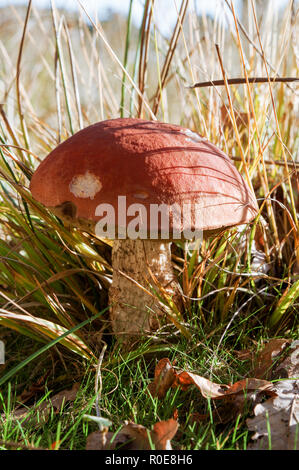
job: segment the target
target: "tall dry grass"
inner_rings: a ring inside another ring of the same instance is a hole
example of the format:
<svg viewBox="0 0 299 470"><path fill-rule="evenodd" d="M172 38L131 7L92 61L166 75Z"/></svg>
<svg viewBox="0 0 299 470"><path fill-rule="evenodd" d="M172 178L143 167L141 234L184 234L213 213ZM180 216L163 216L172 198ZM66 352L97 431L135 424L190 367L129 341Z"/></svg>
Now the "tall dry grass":
<svg viewBox="0 0 299 470"><path fill-rule="evenodd" d="M28 8L5 7L0 14L0 82L1 104L0 131L0 307L0 325L44 342L57 339L63 334L62 344L82 356L95 357L100 331L110 332L106 316L94 318L107 304L107 289L111 281L110 246L88 233L75 229L70 230L32 198L28 189L30 177L40 160L61 141L91 123L109 118L135 116L180 124L202 134L229 154L243 176L254 189L260 206L259 216L253 224L238 231L233 230L203 244L198 252L184 254L179 245L173 247L173 260L183 287L185 303L184 321L195 335L203 327L207 334L219 334L220 342L239 321L242 334L261 326L271 329L273 336L298 324L298 296L299 290L298 203L299 93L298 84L271 82L269 77L298 77L299 51L298 3L290 0L283 10L275 11L268 0L262 9L256 9L256 1L248 2L241 17L237 16L233 2L223 1L214 19L204 15L199 17L186 0L177 5L177 22L170 37L164 37L157 27L155 1L145 0L143 19L139 27L133 24L129 10L127 19L116 15L101 23L98 18L89 18L81 6L78 14L56 9L53 1L51 10L39 10L29 2ZM223 86L191 87L196 83L218 79L225 81ZM236 77L245 78L245 85L229 85L227 80ZM249 78L266 77L267 83L250 83ZM86 327L86 320L93 317L93 324ZM83 322L82 328L71 330Z"/></svg>

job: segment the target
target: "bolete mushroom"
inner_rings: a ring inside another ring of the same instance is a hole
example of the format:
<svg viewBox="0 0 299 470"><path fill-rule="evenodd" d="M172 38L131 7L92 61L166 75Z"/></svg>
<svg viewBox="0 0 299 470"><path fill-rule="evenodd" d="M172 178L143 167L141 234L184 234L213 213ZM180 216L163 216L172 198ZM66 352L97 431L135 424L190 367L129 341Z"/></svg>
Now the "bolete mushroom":
<svg viewBox="0 0 299 470"><path fill-rule="evenodd" d="M180 288L172 267L170 246L172 240L190 238L194 232L211 233L251 221L257 214L258 206L254 195L228 156L209 141L188 129L176 125L137 119L125 118L99 122L80 131L59 145L41 163L33 175L30 186L33 197L64 219L98 233L104 230L114 239L112 253L113 281L109 292L110 316L114 332L127 338L158 329L163 312L159 300L148 293L150 282L153 286L155 279L175 301L180 295Z"/></svg>

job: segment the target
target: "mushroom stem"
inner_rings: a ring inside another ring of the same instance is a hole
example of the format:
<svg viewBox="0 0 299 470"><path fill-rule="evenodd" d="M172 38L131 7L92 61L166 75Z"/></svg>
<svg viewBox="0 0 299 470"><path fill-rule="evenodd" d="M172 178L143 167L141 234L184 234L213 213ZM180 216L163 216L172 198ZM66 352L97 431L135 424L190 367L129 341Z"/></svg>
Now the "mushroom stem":
<svg viewBox="0 0 299 470"><path fill-rule="evenodd" d="M125 342L144 333L149 333L158 329L160 325L160 321L165 314L159 300L155 295L151 296L140 287L141 284L146 290L151 292L150 285L159 290L152 277L151 272L159 285L163 286L167 293L176 303L180 298L180 290L178 281L175 276L171 260L171 243L158 240L114 240L112 254L113 280L112 285L109 291L110 316L114 333L119 335L119 339Z"/></svg>

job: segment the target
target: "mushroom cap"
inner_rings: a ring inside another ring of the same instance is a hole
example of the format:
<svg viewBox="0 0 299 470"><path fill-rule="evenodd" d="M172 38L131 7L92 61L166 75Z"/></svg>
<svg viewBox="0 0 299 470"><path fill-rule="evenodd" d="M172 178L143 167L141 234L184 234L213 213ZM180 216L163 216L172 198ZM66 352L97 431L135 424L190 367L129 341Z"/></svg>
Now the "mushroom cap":
<svg viewBox="0 0 299 470"><path fill-rule="evenodd" d="M182 208L184 204L191 204L199 214L195 221L195 213L191 221L182 223L178 230L183 230L188 222L191 229L206 231L219 230L236 225L247 223L256 216L258 208L255 196L228 156L209 141L188 129L175 125L158 122L127 118L119 118L96 123L78 132L59 145L40 163L31 180L30 189L33 197L47 207L52 208L67 207L67 202L75 210L70 214L73 220L84 220L93 224L101 218L95 214L98 204L110 204L114 207L116 224L118 219L118 196L126 196L126 206L133 204L141 204L146 207L149 227L150 205L154 204L171 206L176 203ZM178 221L170 219L171 230Z"/></svg>

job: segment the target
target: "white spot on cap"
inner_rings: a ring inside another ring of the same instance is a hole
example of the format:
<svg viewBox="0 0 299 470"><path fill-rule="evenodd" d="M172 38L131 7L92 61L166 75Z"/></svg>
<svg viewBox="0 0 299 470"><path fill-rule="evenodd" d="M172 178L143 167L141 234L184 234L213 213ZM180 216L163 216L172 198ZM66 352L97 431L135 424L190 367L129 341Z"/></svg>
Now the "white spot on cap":
<svg viewBox="0 0 299 470"><path fill-rule="evenodd" d="M186 140L186 141L190 142L194 142L197 143L202 141L206 139L203 138L199 135L188 129L181 130L181 132L187 137Z"/></svg>
<svg viewBox="0 0 299 470"><path fill-rule="evenodd" d="M102 189L102 184L99 178L88 170L85 174L81 174L74 176L69 186L70 191L76 196L74 197L83 198L87 198L94 199L95 195Z"/></svg>

